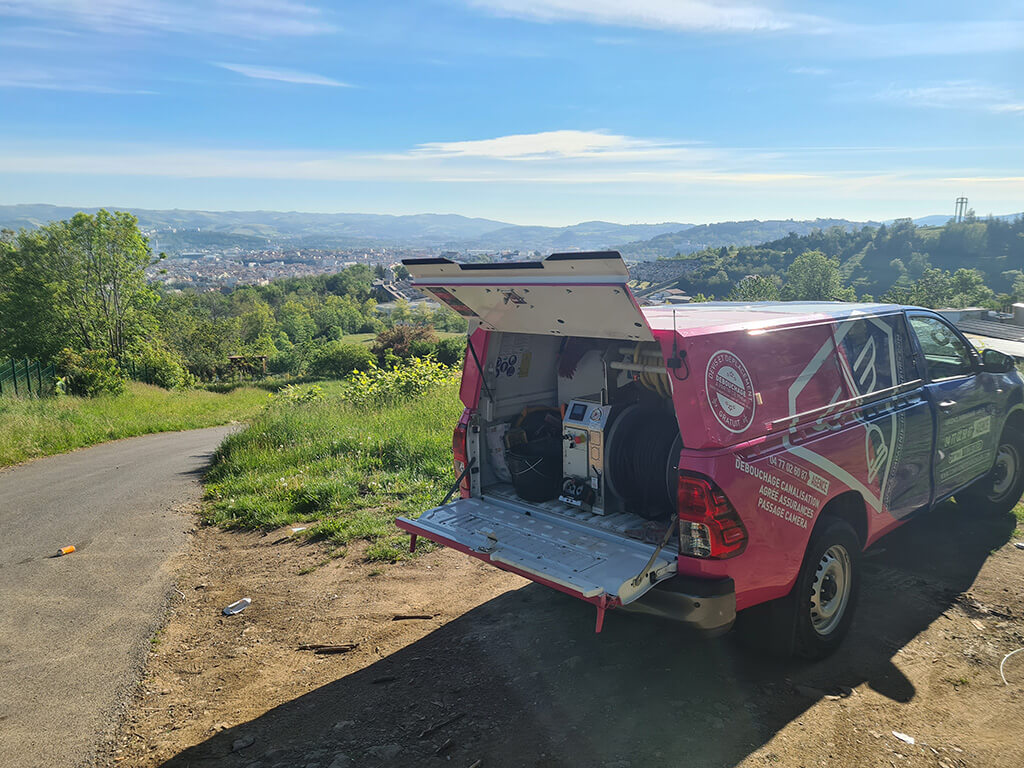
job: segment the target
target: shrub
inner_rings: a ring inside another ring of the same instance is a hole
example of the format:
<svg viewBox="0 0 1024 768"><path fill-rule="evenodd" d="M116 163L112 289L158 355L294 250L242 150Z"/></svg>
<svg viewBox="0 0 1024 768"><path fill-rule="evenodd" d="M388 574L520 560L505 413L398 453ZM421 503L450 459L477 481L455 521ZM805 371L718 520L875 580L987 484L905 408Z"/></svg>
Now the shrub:
<svg viewBox="0 0 1024 768"><path fill-rule="evenodd" d="M62 372L67 392L76 395L92 397L102 394L120 394L124 392L126 381L115 361L103 350L86 350L79 352L66 347L55 359L56 367Z"/></svg>
<svg viewBox="0 0 1024 768"><path fill-rule="evenodd" d="M285 349L280 349L271 354L268 360L268 372L276 374L286 373L295 376L304 376L307 371L312 350L319 345L309 344L288 345Z"/></svg>
<svg viewBox="0 0 1024 768"><path fill-rule="evenodd" d="M348 343L341 341L332 341L321 346L314 354L309 367L309 374L315 376L326 378L342 378L356 370L366 370L376 362L374 355L367 346L356 343Z"/></svg>
<svg viewBox="0 0 1024 768"><path fill-rule="evenodd" d="M154 344L141 346L131 352L130 360L135 369L135 376L145 382L167 389L182 389L190 387L195 383L194 377L185 367L183 360L173 352L162 345Z"/></svg>
<svg viewBox="0 0 1024 768"><path fill-rule="evenodd" d="M461 365L465 353L466 345L466 337L449 337L441 340L437 343L435 357L437 361L443 364L454 366Z"/></svg>
<svg viewBox="0 0 1024 768"><path fill-rule="evenodd" d="M285 386L275 393L271 393L270 397L277 401L292 405L315 403L323 401L324 395L322 388L317 384L305 389L290 384Z"/></svg>
<svg viewBox="0 0 1024 768"><path fill-rule="evenodd" d="M362 408L375 408L407 401L428 391L438 384L452 379L459 375L457 370L430 359L414 358L391 369L384 369L374 365L365 371L357 371L350 375L346 382L345 397L356 406Z"/></svg>
<svg viewBox="0 0 1024 768"><path fill-rule="evenodd" d="M424 357L434 352L437 346L438 338L432 326L416 326L405 324L399 324L390 328L382 330L377 336L371 349L382 362L388 352L399 358L406 359L417 357Z"/></svg>

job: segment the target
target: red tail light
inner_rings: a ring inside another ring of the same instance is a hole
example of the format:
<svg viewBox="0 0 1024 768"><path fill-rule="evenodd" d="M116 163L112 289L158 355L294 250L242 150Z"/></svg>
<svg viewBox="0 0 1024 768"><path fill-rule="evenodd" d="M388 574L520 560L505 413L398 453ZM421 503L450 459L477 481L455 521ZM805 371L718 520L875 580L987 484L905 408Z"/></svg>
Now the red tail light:
<svg viewBox="0 0 1024 768"><path fill-rule="evenodd" d="M467 443L469 424L472 413L470 409L466 408L453 434L453 455L456 478L461 476L468 462L468 452ZM470 479L468 475L461 481L459 490L461 498L469 498L471 494Z"/></svg>
<svg viewBox="0 0 1024 768"><path fill-rule="evenodd" d="M748 534L736 510L722 491L714 484L705 478L682 474L679 479L677 508L680 522L680 553L692 557L724 559L741 554L747 545Z"/></svg>

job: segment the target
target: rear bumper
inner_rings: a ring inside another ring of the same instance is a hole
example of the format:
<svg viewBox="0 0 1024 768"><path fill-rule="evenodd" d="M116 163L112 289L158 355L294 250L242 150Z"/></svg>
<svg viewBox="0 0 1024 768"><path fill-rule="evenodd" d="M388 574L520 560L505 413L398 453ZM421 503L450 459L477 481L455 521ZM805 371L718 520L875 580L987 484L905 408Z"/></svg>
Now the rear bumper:
<svg viewBox="0 0 1024 768"><path fill-rule="evenodd" d="M736 616L735 584L731 578L709 580L681 575L677 575L657 585L636 601L621 608L625 611L653 615L681 622L695 629L705 636L714 637L728 632L733 626Z"/></svg>

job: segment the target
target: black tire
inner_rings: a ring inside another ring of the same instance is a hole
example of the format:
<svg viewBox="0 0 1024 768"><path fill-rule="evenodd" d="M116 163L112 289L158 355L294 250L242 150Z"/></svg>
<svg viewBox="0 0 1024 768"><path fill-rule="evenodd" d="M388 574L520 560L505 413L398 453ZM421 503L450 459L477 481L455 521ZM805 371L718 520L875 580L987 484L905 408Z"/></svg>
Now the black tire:
<svg viewBox="0 0 1024 768"><path fill-rule="evenodd" d="M745 644L777 656L787 657L796 656L812 660L823 659L835 651L844 639L852 622L859 591L862 543L853 528L844 520L826 515L819 520L809 541L802 566L793 589L786 597L744 611L738 617L738 627ZM837 568L841 568L844 576L837 578Z"/></svg>
<svg viewBox="0 0 1024 768"><path fill-rule="evenodd" d="M1024 435L1009 427L1005 427L996 451L996 459L992 470L969 487L957 494L956 501L966 506L994 516L1003 516L1010 512L1024 495Z"/></svg>

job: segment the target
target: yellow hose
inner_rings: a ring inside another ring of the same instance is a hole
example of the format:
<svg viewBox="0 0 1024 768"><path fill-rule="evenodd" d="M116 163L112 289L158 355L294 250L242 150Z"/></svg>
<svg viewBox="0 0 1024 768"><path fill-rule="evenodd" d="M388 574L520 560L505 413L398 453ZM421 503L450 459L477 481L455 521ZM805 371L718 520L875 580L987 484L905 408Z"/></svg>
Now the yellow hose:
<svg viewBox="0 0 1024 768"><path fill-rule="evenodd" d="M667 374L639 371L639 380L644 387L664 398L671 398L671 387L668 379ZM640 364L642 355L642 342L638 342L634 349L633 360L634 364ZM663 364L663 360L660 354L656 351L646 353L652 359L656 357L657 361L650 364Z"/></svg>

